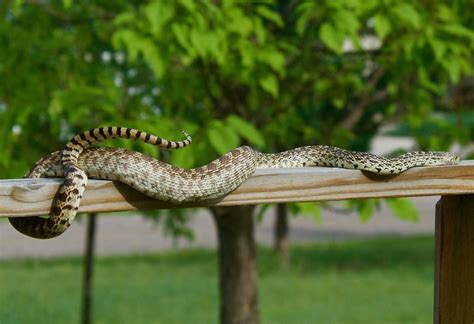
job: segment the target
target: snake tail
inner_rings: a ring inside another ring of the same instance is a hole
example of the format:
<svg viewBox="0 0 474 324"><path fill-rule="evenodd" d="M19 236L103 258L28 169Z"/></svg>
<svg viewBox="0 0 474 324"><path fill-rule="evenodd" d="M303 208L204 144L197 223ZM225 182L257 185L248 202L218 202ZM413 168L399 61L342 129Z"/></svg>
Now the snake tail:
<svg viewBox="0 0 474 324"><path fill-rule="evenodd" d="M140 141L154 145L164 149L177 149L182 148L188 145L192 142L191 136L185 132L183 132L186 138L182 141L171 141L133 128L119 127L112 126L110 127L103 127L91 129L75 136L67 143L63 149L61 160L65 171L77 164L78 157L84 149L103 141L116 138L129 139Z"/></svg>

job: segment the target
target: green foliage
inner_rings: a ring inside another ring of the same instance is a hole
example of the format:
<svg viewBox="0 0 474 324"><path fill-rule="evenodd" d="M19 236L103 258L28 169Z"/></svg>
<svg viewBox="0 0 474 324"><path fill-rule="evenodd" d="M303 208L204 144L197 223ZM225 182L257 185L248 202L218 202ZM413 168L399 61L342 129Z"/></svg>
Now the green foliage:
<svg viewBox="0 0 474 324"><path fill-rule="evenodd" d="M392 211L397 217L403 220L414 222L418 222L419 219L417 210L411 201L405 198L388 198L385 200Z"/></svg>
<svg viewBox="0 0 474 324"><path fill-rule="evenodd" d="M190 167L205 163L240 144L249 144L266 151L282 150L290 147L319 143L337 145L350 149L367 150L371 139L384 124L406 122L409 134L415 136L424 149L448 147L450 142L466 143L472 139L472 132L452 123L444 123L445 116L467 112L473 107L458 107L454 110L442 100L447 88L473 73L474 32L470 12L474 11L471 2L455 1L449 6L440 0L432 2L344 0L312 2L266 1L262 2L222 1L139 1L77 2L60 0L44 2L7 1L0 4L0 42L0 173L0 177L19 177L46 152L59 149L70 136L84 129L112 124L136 127L164 137L176 138L182 128L193 136L193 146L162 156L176 165ZM142 150L151 155L158 156L156 149L141 144L121 141L112 144ZM427 137L420 129L428 119L436 126L435 134ZM362 219L367 219L374 203L367 203L358 209ZM365 43L368 38L376 39L375 46L369 48Z"/></svg>
<svg viewBox="0 0 474 324"><path fill-rule="evenodd" d="M463 113L450 113L442 115L432 115L420 122L416 128L405 122L400 124L398 128L390 132L389 135L396 136L406 136L410 134L415 135L418 140L421 149L427 150L429 149L441 151L448 150L452 143L457 141L463 146L468 145L471 140L474 136L474 116L470 110Z"/></svg>
<svg viewBox="0 0 474 324"><path fill-rule="evenodd" d="M178 66L185 73L198 66L225 78L237 78L240 83L254 87L260 85L261 89L276 97L278 90L278 82L276 77L283 74L285 59L278 43L273 40L266 29L265 22L282 27L284 22L277 13L271 10L266 3L250 4L230 1L221 7L211 2L200 2L178 1L172 2L152 1L132 13L128 11L118 15L115 21L118 28L113 37L113 43L117 48L122 44L126 47L130 60L135 61L141 56L155 71L155 77L167 79L166 73L175 73ZM217 96L223 93L215 88ZM190 90L191 94L197 90Z"/></svg>
<svg viewBox="0 0 474 324"><path fill-rule="evenodd" d="M236 147L239 143L239 139L235 131L226 127L224 123L218 120L214 120L213 122L209 124L209 128L207 133L210 143L219 154L223 154Z"/></svg>
<svg viewBox="0 0 474 324"><path fill-rule="evenodd" d="M305 203L293 203L289 204L289 209L293 214L297 215L310 216L314 218L314 219L317 223L321 223L321 216L320 209L317 203L311 202L307 202Z"/></svg>
<svg viewBox="0 0 474 324"><path fill-rule="evenodd" d="M236 115L229 115L226 120L229 127L239 134L240 136L251 144L258 148L261 148L265 146L265 140L259 131L253 125L242 118Z"/></svg>
<svg viewBox="0 0 474 324"><path fill-rule="evenodd" d="M416 223L419 219L417 210L414 204L411 200L404 198L386 198L385 201L392 212L395 216L402 220L408 221ZM359 220L362 222L366 222L370 220L372 216L375 209L380 207L380 201L376 199L365 199L363 200L352 200L346 201L345 207L347 212L353 211L357 211L359 215Z"/></svg>
<svg viewBox="0 0 474 324"><path fill-rule="evenodd" d="M366 199L364 200L363 200L352 201L348 202L349 207L351 204L356 206L356 210L358 211L359 215L359 220L362 222L367 222L371 217L375 208L378 204L378 200L370 199Z"/></svg>

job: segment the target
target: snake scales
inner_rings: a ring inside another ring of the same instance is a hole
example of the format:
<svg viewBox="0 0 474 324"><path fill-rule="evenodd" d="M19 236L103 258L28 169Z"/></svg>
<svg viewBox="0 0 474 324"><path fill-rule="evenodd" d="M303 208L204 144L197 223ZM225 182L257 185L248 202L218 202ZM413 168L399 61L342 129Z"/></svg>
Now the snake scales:
<svg viewBox="0 0 474 324"><path fill-rule="evenodd" d="M170 141L135 129L120 127L93 128L76 136L60 151L54 152L40 159L25 176L29 178L64 176L65 180L54 197L49 217L45 218L36 216L9 218L10 223L23 234L37 238L50 238L60 235L69 227L76 214L89 177L120 181L153 198L178 203L218 198L232 191L253 174L257 168L269 168L325 166L363 170L380 174L398 174L410 168L420 166L454 164L459 162L459 156L446 152L411 152L392 159L374 155L369 153L349 151L335 147L318 145L300 147L280 153L267 154L257 152L247 146L239 147L204 166L192 169L179 168L134 151L114 148L90 147L109 138L124 138L137 140L152 144L161 148L174 149L182 148L191 143L191 137L185 133L186 138L182 141Z"/></svg>

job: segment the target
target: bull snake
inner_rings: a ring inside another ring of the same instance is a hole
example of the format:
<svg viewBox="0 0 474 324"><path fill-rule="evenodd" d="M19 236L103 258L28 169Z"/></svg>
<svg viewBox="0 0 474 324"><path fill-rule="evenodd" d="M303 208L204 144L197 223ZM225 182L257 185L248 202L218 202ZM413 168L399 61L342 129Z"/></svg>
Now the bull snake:
<svg viewBox="0 0 474 324"><path fill-rule="evenodd" d="M113 138L122 138L138 140L168 149L179 149L191 143L191 137L185 133L185 139L181 141L170 141L135 129L120 127L105 127L92 129L77 135L68 142L62 150L54 152L40 159L24 177L31 178L64 176L65 180L60 186L53 200L49 217L45 218L36 216L9 218L10 223L23 234L37 238L50 238L60 235L69 227L76 214L89 177L111 180L118 180L151 197L174 203L179 203L219 198L234 190L243 182L254 174L256 168L270 168L326 166L361 170L379 174L398 174L410 168L420 166L454 164L459 162L459 156L446 152L411 152L392 159L362 152L354 152L331 146L319 145L300 147L279 153L260 153L247 146L242 146L235 149L204 166L192 169L179 168L134 151L115 148L90 147L99 142Z"/></svg>

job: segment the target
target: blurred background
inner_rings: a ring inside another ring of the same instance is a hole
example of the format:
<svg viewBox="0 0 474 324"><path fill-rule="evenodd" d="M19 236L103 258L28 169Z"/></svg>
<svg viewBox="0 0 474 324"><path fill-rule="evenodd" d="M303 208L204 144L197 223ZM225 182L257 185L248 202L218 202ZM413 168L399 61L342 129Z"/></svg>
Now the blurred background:
<svg viewBox="0 0 474 324"><path fill-rule="evenodd" d="M0 2L0 179L19 178L43 155L59 149L74 135L90 128L116 125L136 128L170 139L181 139L181 129L193 135L193 144L177 152L158 151L155 147L138 142L115 140L103 144L136 150L185 168L203 165L243 143L263 152L276 152L303 145L324 144L391 156L414 150L451 150L466 159L474 157L474 3L470 1L339 0L333 1L191 1L132 1L10 0ZM215 210L179 210L99 215L96 226L89 216L80 217L66 233L54 240L38 241L17 233L4 218L0 221L0 323L57 323L82 322L171 323L210 323L219 321L218 255ZM431 322L433 308L433 257L434 207L438 197L376 200L260 206L246 215L254 222L257 247L256 269L259 298L253 315L267 323L388 322ZM84 272L92 274L90 265L94 262L94 285L82 281L84 244L90 242ZM89 297L83 295L81 285L89 286Z"/></svg>

